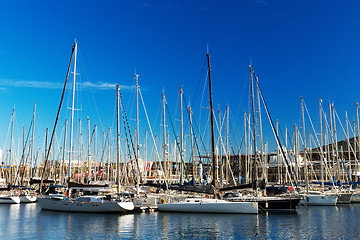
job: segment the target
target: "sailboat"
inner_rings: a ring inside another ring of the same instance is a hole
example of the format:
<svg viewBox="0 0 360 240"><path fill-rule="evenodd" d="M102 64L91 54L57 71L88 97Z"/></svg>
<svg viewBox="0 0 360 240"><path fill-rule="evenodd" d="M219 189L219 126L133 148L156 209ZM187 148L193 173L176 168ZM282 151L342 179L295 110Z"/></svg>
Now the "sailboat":
<svg viewBox="0 0 360 240"><path fill-rule="evenodd" d="M322 158L320 162L321 167L320 167L322 182L320 191L309 190L309 178L307 162L307 158L305 153L306 151L305 140L304 141L304 158L305 162L304 166L305 182L305 191L299 193L301 197L300 205L315 206L335 206L338 201L338 196L336 193L326 192L324 190L323 177L324 167L324 163ZM305 129L304 106L304 100L305 99L301 98L302 117L303 127L303 138L305 139ZM322 146L322 119L321 100L320 102L320 142L320 146ZM322 155L322 147L320 147L321 153Z"/></svg>
<svg viewBox="0 0 360 240"><path fill-rule="evenodd" d="M73 212L81 212L102 213L121 212L125 212L133 210L134 206L133 202L128 199L124 198L120 200L112 198L111 194L99 194L101 193L109 191L110 189L108 185L104 185L78 184L70 182L68 188L66 195L53 195L41 198L38 199L41 209L46 210L58 211ZM77 192L77 197L67 197L67 196L72 196L72 190ZM85 191L88 195L82 195Z"/></svg>
<svg viewBox="0 0 360 240"><path fill-rule="evenodd" d="M92 186L86 185L80 186L75 184L75 186L69 183L67 189L67 196L62 195L50 196L44 196L38 199L41 209L55 211L78 212L94 212L98 213L113 212L126 212L134 209L134 204L130 199L120 198L119 194L120 190L119 163L119 141L120 143L119 134L119 88L118 84L116 89L117 93L117 121L117 163L117 189L118 197L113 199L111 195L104 196L100 194L107 186ZM59 110L60 110L67 81L73 55L74 55L74 66L73 93L71 118L73 121L74 109L74 97L76 74L77 41L75 42L73 47L69 66L62 97L60 103ZM71 176L71 154L70 152L69 163L69 171L68 169L69 179ZM72 189L76 189L79 193L78 196L72 197ZM85 191L88 192L94 193L90 195L82 195ZM54 134L58 117L57 116L53 133ZM70 136L70 146L72 143L72 133ZM51 140L48 152L49 154L50 150L52 141ZM43 168L45 172L46 161ZM74 126L71 123L71 128ZM48 154L47 157L45 161L48 159ZM71 145L69 149L72 149ZM40 190L42 189L40 184Z"/></svg>
<svg viewBox="0 0 360 240"><path fill-rule="evenodd" d="M0 178L0 186L1 190L0 195L0 204L16 204L20 203L20 199L18 195L8 187L11 184L6 185L6 179L2 178ZM9 173L8 182L11 182L12 178L12 148L13 130L15 110L16 109L13 109L11 121L11 129L10 146L9 169Z"/></svg>
<svg viewBox="0 0 360 240"><path fill-rule="evenodd" d="M214 192L212 200L208 194L205 198L186 198L176 202L168 202L164 199L162 199L158 206L159 211L170 212L183 212L206 213L237 213L258 214L258 202L246 202L242 201L238 202L232 202L225 200L221 199L217 199L217 163L215 153L214 125L211 81L210 56L207 52L208 72L209 83L210 113L211 139L212 161L212 183L214 190Z"/></svg>
<svg viewBox="0 0 360 240"><path fill-rule="evenodd" d="M254 157L252 171L253 169L252 178L252 184L248 184L253 188L253 195L245 194L243 195L239 193L233 192L228 192L224 194L224 198L230 201L236 202L241 201L255 202L258 203L259 211L296 211L296 208L300 201L300 198L296 195L283 194L278 196L266 196L266 189L265 185L266 181L266 173L263 177L264 192L261 194L258 193L257 178L257 174L256 169L258 168L257 163L258 153L256 145L255 110L254 88L254 84L253 75L255 78L256 85L258 92L258 98L261 96L263 101L264 101L258 81L257 77L254 72L251 64L249 67L250 72L251 90L252 99L253 131L253 135L254 147L253 149L254 153ZM258 99L259 123L261 133L260 101L260 99ZM265 108L272 126L273 128L273 125L267 108L265 102L264 102ZM239 187L234 186L229 188L237 189L241 189L244 187L240 186ZM276 134L275 135L279 145L281 144ZM261 161L265 165L265 159ZM267 168L264 166L265 170ZM265 172L266 170L262 171Z"/></svg>
<svg viewBox="0 0 360 240"><path fill-rule="evenodd" d="M18 172L16 178L17 180L19 176L19 182L18 182L20 186L14 187L14 189L18 192L19 200L20 198L20 203L33 203L37 201L37 197L35 191L35 189L30 188L30 182L26 183L26 185L24 185L24 179L26 174L25 172L26 168L27 167L23 167L24 171L20 174L20 169L19 167ZM35 101L33 115L31 126L32 130L31 148L31 152L30 156L32 156L33 149L34 143L34 135L35 117L36 103ZM25 165L25 147L24 145L22 157L22 162L23 166ZM29 167L31 173L31 163L33 162L30 162L30 166Z"/></svg>

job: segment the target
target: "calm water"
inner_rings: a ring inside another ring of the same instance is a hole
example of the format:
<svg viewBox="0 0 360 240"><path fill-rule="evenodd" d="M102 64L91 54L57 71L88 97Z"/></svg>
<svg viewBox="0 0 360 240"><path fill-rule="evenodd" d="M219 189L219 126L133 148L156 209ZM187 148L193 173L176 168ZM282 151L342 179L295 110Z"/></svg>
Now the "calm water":
<svg viewBox="0 0 360 240"><path fill-rule="evenodd" d="M346 205L334 207L299 207L296 214L270 214L248 215L210 214L149 213L130 214L126 215L107 214L61 213L41 210L37 204L19 204L17 205L0 205L0 239L260 239L273 238L282 239L286 238L299 239L360 239L360 205Z"/></svg>

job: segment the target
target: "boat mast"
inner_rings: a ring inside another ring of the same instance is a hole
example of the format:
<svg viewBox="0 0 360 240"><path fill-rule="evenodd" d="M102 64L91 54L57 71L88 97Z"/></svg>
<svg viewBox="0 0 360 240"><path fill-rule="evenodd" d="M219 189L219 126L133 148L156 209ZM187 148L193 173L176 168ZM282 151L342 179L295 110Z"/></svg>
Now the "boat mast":
<svg viewBox="0 0 360 240"><path fill-rule="evenodd" d="M117 192L120 193L120 130L119 113L119 86L117 83L116 87L116 91L117 107L116 105L117 113L117 143L116 160L117 160L116 165L116 172L117 188Z"/></svg>
<svg viewBox="0 0 360 240"><path fill-rule="evenodd" d="M72 96L71 118L70 123L70 137L69 156L69 164L68 177L70 180L71 176L71 163L73 151L73 131L74 117L74 113L75 95L75 90L76 76L76 72L77 54L77 43L75 40L74 47L74 62L73 77Z"/></svg>
<svg viewBox="0 0 360 240"><path fill-rule="evenodd" d="M184 159L183 154L183 143L184 139L183 132L183 110L182 97L183 91L181 86L179 91L180 95L180 162L181 160L180 165L180 183L182 186L183 182L183 176L184 172L183 159Z"/></svg>
<svg viewBox="0 0 360 240"><path fill-rule="evenodd" d="M207 57L208 65L208 69L209 89L209 95L210 115L211 135L211 141L212 161L212 169L213 175L212 184L214 187L214 198L217 198L216 193L218 192L216 191L217 185L217 163L215 153L215 143L214 128L213 109L212 95L211 78L210 58L210 56L208 52L206 55Z"/></svg>
<svg viewBox="0 0 360 240"><path fill-rule="evenodd" d="M346 121L346 128L347 142L348 144L347 149L349 162L348 167L349 165L349 170L350 174L352 172L351 159L351 154L350 147L351 149L349 130L349 123L347 111L345 111ZM352 176L350 176L350 183L352 180Z"/></svg>
<svg viewBox="0 0 360 240"><path fill-rule="evenodd" d="M253 69L251 65L249 65L250 73L251 89L252 107L252 111L253 121L252 119L253 125L253 137L254 147L253 145L254 153L254 157L252 169L252 176L253 180L252 185L253 183L253 189L255 189L257 194L257 171L257 166L256 161L257 157L256 138L256 131L255 112L254 94L253 77Z"/></svg>
<svg viewBox="0 0 360 240"><path fill-rule="evenodd" d="M262 171L262 177L263 181L267 181L267 164L266 159L264 153L265 152L264 149L263 139L261 114L260 97L260 90L257 84L257 92L258 110L259 125L260 141L261 157ZM258 82L258 77L255 75L256 82ZM266 187L264 190L264 194L266 197Z"/></svg>
<svg viewBox="0 0 360 240"><path fill-rule="evenodd" d="M138 79L139 75L137 74L135 74L136 84L136 143L135 141L136 147L136 163L138 167L139 157L139 107L138 109L139 101L139 88ZM140 183L140 169L141 168L137 167L138 171L138 173L136 177L137 179L136 184L137 194L139 194Z"/></svg>
<svg viewBox="0 0 360 240"><path fill-rule="evenodd" d="M167 177L167 172L166 155L167 146L166 139L166 130L165 113L165 95L163 91L162 97L162 101L163 119L163 158L164 174L166 179Z"/></svg>
<svg viewBox="0 0 360 240"><path fill-rule="evenodd" d="M34 136L35 120L36 105L36 101L34 104L33 118L32 125L32 129L31 146L30 162L29 173L29 178L31 177L32 167L33 162L34 146Z"/></svg>
<svg viewBox="0 0 360 240"><path fill-rule="evenodd" d="M56 125L57 127L57 122L59 117L62 104L65 92L68 79L73 56L75 47L76 46L76 42L75 42L73 47L72 48L72 52L71 54L69 66L67 71L66 78L64 85L60 102L56 118L50 143L49 147L49 151L46 154L43 170L41 177L41 180L39 188L40 194L42 191L43 179L45 172L45 171L49 156L49 153L51 149L53 140L55 135Z"/></svg>
<svg viewBox="0 0 360 240"><path fill-rule="evenodd" d="M194 152L193 137L194 137L192 125L192 110L191 106L188 107L189 115L190 129L191 151L192 167L192 171L193 179L196 179L196 169L195 165Z"/></svg>
<svg viewBox="0 0 360 240"><path fill-rule="evenodd" d="M309 189L309 182L308 169L307 164L306 147L306 136L305 125L304 108L304 101L303 97L299 98L301 99L302 119L303 129L303 144L304 168L305 179L306 189L306 193L308 193Z"/></svg>
<svg viewBox="0 0 360 240"><path fill-rule="evenodd" d="M322 99L319 99L319 107L320 123L320 144L321 154L323 151L322 152L323 147L322 126L322 104L321 106ZM323 175L324 165L322 157L320 160L320 164L321 170L320 168L321 180L321 191L324 192L324 173ZM326 157L324 156L323 156L324 158Z"/></svg>
<svg viewBox="0 0 360 240"><path fill-rule="evenodd" d="M218 109L218 115L219 131L218 140L219 144L217 154L218 152L217 163L219 166L220 164L220 187L223 187L223 182L224 178L223 173L223 169L222 152L222 138L221 134L222 130L221 111L222 110ZM219 170L217 174L219 175Z"/></svg>
<svg viewBox="0 0 360 240"><path fill-rule="evenodd" d="M355 149L355 155L356 157L357 153L360 153L360 137L359 130L360 132L359 113L358 111L359 107L358 102L355 102L356 106L356 115L357 131L357 138L354 138L354 142L356 142L357 147L353 148Z"/></svg>
<svg viewBox="0 0 360 240"><path fill-rule="evenodd" d="M78 153L77 170L77 182L79 182L83 183L82 178L83 178L82 169L82 165L80 168L80 162L82 162L82 144L81 140L82 140L81 122L82 122L80 118L79 120L79 124L78 147L79 155ZM79 176L80 173L80 178Z"/></svg>
<svg viewBox="0 0 360 240"><path fill-rule="evenodd" d="M9 178L8 183L12 184L12 149L13 133L14 122L15 106L13 109L11 120L11 129L10 144L10 148L9 165Z"/></svg>
<svg viewBox="0 0 360 240"><path fill-rule="evenodd" d="M87 182L88 184L91 180L91 176L92 178L91 173L91 141L90 137L91 139L90 132L90 121L89 117L87 117L88 129L88 165L87 169L88 167L88 173Z"/></svg>
<svg viewBox="0 0 360 240"><path fill-rule="evenodd" d="M226 149L227 159L230 160L230 152L229 135L229 105L227 105L226 110L227 114L226 127ZM230 177L229 176L229 163L228 161L225 165L225 181L227 182Z"/></svg>
<svg viewBox="0 0 360 240"><path fill-rule="evenodd" d="M248 141L247 134L248 136L247 123L247 115L245 111L244 110L243 116L244 114L244 138L245 160L245 182L247 185L249 177L248 174L249 167L248 166ZM240 173L239 175L239 180L240 178ZM239 159L241 160L240 157Z"/></svg>
<svg viewBox="0 0 360 240"><path fill-rule="evenodd" d="M111 134L110 136L111 131L111 127L109 127L108 134L108 154L107 169L107 181L110 181L110 174L111 158L110 146L111 144Z"/></svg>
<svg viewBox="0 0 360 240"><path fill-rule="evenodd" d="M60 183L63 184L64 184L64 165L65 161L66 145L67 128L67 119L65 119L65 124L64 135L64 139L63 150L62 159L60 163Z"/></svg>

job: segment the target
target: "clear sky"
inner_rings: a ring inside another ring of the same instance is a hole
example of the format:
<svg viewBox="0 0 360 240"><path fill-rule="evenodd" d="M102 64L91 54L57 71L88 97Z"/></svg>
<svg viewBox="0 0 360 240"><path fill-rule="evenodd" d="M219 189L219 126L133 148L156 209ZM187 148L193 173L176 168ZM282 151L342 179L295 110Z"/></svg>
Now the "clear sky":
<svg viewBox="0 0 360 240"><path fill-rule="evenodd" d="M300 125L300 97L304 97L314 123L318 123L318 99L323 98L324 108L328 109L327 103L333 103L341 119L345 122L344 111L349 111L349 120L355 121L355 101L359 101L360 60L360 3L354 0L344 1L234 0L217 1L193 0L175 1L171 0L93 1L19 1L2 1L0 9L0 107L1 111L0 126L0 147L9 148L9 139L5 145L13 106L16 112L14 133L15 147L21 146L23 125L28 132L35 101L37 102L36 125L36 140L38 146L42 147L46 128L52 131L73 43L77 39L79 52L79 81L82 87L77 94L77 119L81 118L83 122L82 133L87 134L86 116L90 117L91 127L97 123L100 137L110 126L115 130L115 84L121 85L130 121L133 127L135 117L134 98L134 74L138 72L140 85L151 123L154 128L154 134L161 136L161 95L164 90L177 130L179 126L179 87L183 85L185 100L194 103L195 118L204 123L201 128L205 129L208 100L206 80L205 56L208 46L211 58L215 110L224 113L226 105L230 105L232 143L236 149L240 145L243 126L243 110L250 114L249 93L249 62L253 64L273 118L279 119L281 127L292 129L294 124ZM69 118L70 97L69 90L66 96L57 132L59 141L65 118ZM148 127L142 110L141 115L141 139ZM275 142L270 131L265 131L265 138L270 142Z"/></svg>

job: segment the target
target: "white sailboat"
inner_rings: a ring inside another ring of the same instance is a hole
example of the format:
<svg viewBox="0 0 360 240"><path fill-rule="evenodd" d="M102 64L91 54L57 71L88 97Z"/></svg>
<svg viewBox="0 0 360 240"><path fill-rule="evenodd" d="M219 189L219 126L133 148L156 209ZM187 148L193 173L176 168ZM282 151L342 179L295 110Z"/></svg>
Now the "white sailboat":
<svg viewBox="0 0 360 240"><path fill-rule="evenodd" d="M258 202L230 202L225 200L205 198L186 198L185 200L177 202L169 203L162 203L158 204L159 211L170 212L182 212L205 213L233 213L237 214L241 213L258 214Z"/></svg>
<svg viewBox="0 0 360 240"><path fill-rule="evenodd" d="M105 196L99 194L100 191L98 186L84 186L88 192L91 187L93 192L97 192L99 195L85 195L74 198L67 198L64 196L45 196L38 199L41 209L48 210L56 211L77 212L94 212L98 213L109 212L125 212L133 210L134 206L133 202L127 199L114 199L109 196L108 198ZM74 106L74 94L75 88L76 66L77 47L77 43L75 42L72 50L71 59L74 53L74 69L72 109L71 115L71 119L73 122ZM119 116L118 117L117 126L118 131L118 135L117 139L118 143L117 166L117 171L119 171ZM71 152L69 155L69 164L68 177L71 178ZM71 123L70 145L70 149L72 149L72 130L73 124ZM118 183L117 192L120 193L120 179L118 175L117 179ZM68 195L71 196L71 190L72 188L69 182L68 189ZM119 87L117 84L117 101L118 99L119 91ZM65 83L64 90L65 92L68 75L67 75ZM73 189L81 190L84 187L77 187ZM119 104L117 104L117 110L119 115ZM71 63L70 59L68 74L70 69ZM62 101L61 99L59 110L60 109Z"/></svg>
<svg viewBox="0 0 360 240"><path fill-rule="evenodd" d="M33 203L37 201L37 196L33 195L26 193L28 194L21 194L19 195L20 203Z"/></svg>
<svg viewBox="0 0 360 240"><path fill-rule="evenodd" d="M0 178L0 187L2 190L0 193L0 204L19 204L20 202L19 196L16 195L14 191L10 191L10 189L6 183L6 179L2 178ZM11 182L12 178L12 147L13 131L14 121L15 109L13 109L11 120L11 131L10 142L10 146L9 169L9 176L8 181Z"/></svg>
<svg viewBox="0 0 360 240"><path fill-rule="evenodd" d="M216 199L217 195L216 191L217 183L217 163L215 153L214 130L213 110L212 95L211 82L210 55L206 53L208 64L209 91L210 105L210 115L211 137L212 163L213 179L212 184L214 187L215 191L213 195L215 199L205 198L186 198L182 200L175 202L167 202L163 199L158 205L159 211L172 212L184 212L207 213L241 213L258 214L258 202L232 202L225 200Z"/></svg>
<svg viewBox="0 0 360 240"><path fill-rule="evenodd" d="M16 196L12 194L4 194L4 193L0 195L0 204L18 204L20 203L20 199L19 196Z"/></svg>
<svg viewBox="0 0 360 240"><path fill-rule="evenodd" d="M320 191L309 191L309 185L307 169L307 164L304 165L306 171L305 175L306 179L306 190L302 193L300 193L301 198L300 205L315 206L335 206L338 202L338 194L330 191L325 191L324 186L324 164L325 160L324 155L322 148L323 144L322 131L322 101L320 98L319 102L320 122L320 150L322 158L320 160L320 169L321 183L321 187ZM303 100L301 97L302 108L302 112L303 124L304 124L304 113ZM304 125L303 129L305 129ZM304 159L306 160L306 156ZM304 136L305 139L305 133ZM304 148L305 150L305 145Z"/></svg>
<svg viewBox="0 0 360 240"><path fill-rule="evenodd" d="M309 192L302 194L300 194L301 198L299 205L316 206L334 206L336 205L338 200L338 195L329 193L317 191L309 191Z"/></svg>
<svg viewBox="0 0 360 240"><path fill-rule="evenodd" d="M62 200L54 198L47 197L43 198L38 198L38 201L42 209L47 210L57 211L74 212L91 212L96 213L119 212L125 212L130 211L134 209L134 204L130 201L117 201L105 200L105 196L83 196L73 199L66 199Z"/></svg>

